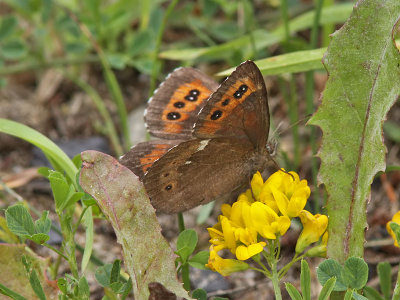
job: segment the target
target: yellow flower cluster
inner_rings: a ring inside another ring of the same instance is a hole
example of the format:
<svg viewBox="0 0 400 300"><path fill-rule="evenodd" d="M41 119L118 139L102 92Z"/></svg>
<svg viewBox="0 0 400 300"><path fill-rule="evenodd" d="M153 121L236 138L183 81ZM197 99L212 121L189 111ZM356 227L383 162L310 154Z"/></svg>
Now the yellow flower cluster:
<svg viewBox="0 0 400 300"><path fill-rule="evenodd" d="M207 267L225 276L237 271L247 269L248 265L244 261L262 252L269 241L275 240L286 233L290 226L292 218L300 217L304 228L297 242L296 252L300 253L311 244L317 242L327 229L328 218L324 215L313 215L304 209L311 192L306 180L300 180L298 175L294 172L287 173L281 170L273 174L264 182L259 171L254 175L251 181L251 188L239 195L238 199L233 205L223 204L221 208L222 213L219 217L218 223L208 230L211 238L210 257ZM314 252L310 256L326 254L326 245L327 235L326 233L319 250L313 248ZM238 259L223 259L217 253L223 249L228 249Z"/></svg>

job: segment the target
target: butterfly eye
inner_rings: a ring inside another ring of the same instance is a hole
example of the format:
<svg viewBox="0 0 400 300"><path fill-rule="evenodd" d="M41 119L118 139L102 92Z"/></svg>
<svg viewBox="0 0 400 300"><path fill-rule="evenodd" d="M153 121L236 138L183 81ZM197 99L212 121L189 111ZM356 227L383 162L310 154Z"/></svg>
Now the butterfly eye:
<svg viewBox="0 0 400 300"><path fill-rule="evenodd" d="M176 120L180 118L181 117L180 113L176 112L171 112L167 114L167 118L170 120Z"/></svg>
<svg viewBox="0 0 400 300"><path fill-rule="evenodd" d="M168 184L165 188L166 191L168 191L172 189L172 185L170 184Z"/></svg>
<svg viewBox="0 0 400 300"><path fill-rule="evenodd" d="M238 91L242 92L240 93L244 93L248 90L248 86L246 85L242 85L240 86Z"/></svg>
<svg viewBox="0 0 400 300"><path fill-rule="evenodd" d="M185 100L192 101L197 101L197 96L188 95L184 97Z"/></svg>

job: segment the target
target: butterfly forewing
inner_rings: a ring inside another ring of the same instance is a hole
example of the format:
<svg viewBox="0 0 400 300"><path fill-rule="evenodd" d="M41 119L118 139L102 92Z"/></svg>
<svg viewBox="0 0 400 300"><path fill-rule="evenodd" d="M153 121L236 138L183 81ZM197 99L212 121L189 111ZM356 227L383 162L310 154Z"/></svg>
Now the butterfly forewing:
<svg viewBox="0 0 400 300"><path fill-rule="evenodd" d="M246 61L237 68L221 85L216 92L212 94L204 107L200 112L194 127L194 135L198 138L206 138L225 137L229 136L242 138L247 137L255 146L258 149L265 146L267 141L269 129L269 112L268 108L266 87L262 76L256 65L250 61Z"/></svg>
<svg viewBox="0 0 400 300"><path fill-rule="evenodd" d="M156 91L150 100L145 115L145 121L149 131L154 136L169 139L190 139L192 136L192 129L198 113L203 106L210 95L219 85L209 77L198 70L190 68L179 68L172 72Z"/></svg>

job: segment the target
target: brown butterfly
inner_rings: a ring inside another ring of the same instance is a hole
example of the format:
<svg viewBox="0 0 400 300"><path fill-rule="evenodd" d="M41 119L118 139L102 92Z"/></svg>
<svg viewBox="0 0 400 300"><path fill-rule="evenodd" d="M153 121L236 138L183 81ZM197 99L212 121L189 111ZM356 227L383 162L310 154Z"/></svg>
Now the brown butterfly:
<svg viewBox="0 0 400 300"><path fill-rule="evenodd" d="M145 115L145 122L151 134L162 139L139 143L119 160L143 180L144 185L152 204L158 212L173 213L185 211L201 204L205 204L216 199L229 196L232 192L242 189L256 171L263 171L271 159L267 146L269 130L269 113L265 83L258 67L251 61L246 61L239 66L220 86L213 80L196 69L188 68L180 68L171 73L155 92L148 105Z"/></svg>

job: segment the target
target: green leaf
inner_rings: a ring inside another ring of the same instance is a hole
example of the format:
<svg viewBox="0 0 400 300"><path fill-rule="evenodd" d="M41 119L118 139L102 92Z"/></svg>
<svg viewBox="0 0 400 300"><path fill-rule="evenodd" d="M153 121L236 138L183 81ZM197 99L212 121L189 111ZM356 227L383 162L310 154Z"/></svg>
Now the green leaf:
<svg viewBox="0 0 400 300"><path fill-rule="evenodd" d="M196 247L198 239L197 234L194 230L190 229L186 229L179 234L177 242L177 248L176 253L181 257L182 261L182 263L186 262L188 258L193 252Z"/></svg>
<svg viewBox="0 0 400 300"><path fill-rule="evenodd" d="M15 234L22 237L30 236L35 234L35 226L33 222L32 218L27 209L23 205L17 204L7 208L5 215L7 223L8 228Z"/></svg>
<svg viewBox="0 0 400 300"><path fill-rule="evenodd" d="M114 282L110 284L110 286L114 293L115 293L119 294L123 292L125 288L125 284L124 283L119 281L120 282Z"/></svg>
<svg viewBox="0 0 400 300"><path fill-rule="evenodd" d="M148 299L149 295L148 284L158 282L179 297L190 298L174 274L176 274L174 255L167 241L162 237L160 226L157 220L154 209L151 205L142 184L134 174L112 157L96 151L84 151L82 155L83 167L81 172L80 183L83 189L95 198L102 211L107 217L114 229L118 240L122 245L123 249L125 266L133 281L133 292L136 299Z"/></svg>
<svg viewBox="0 0 400 300"><path fill-rule="evenodd" d="M29 239L33 240L34 242L38 244L42 244L46 242L50 239L50 236L48 234L38 233L37 234L33 234Z"/></svg>
<svg viewBox="0 0 400 300"><path fill-rule="evenodd" d="M336 283L336 279L334 276L327 281L326 282L321 290L320 294L318 298L318 300L328 300L330 295L333 290Z"/></svg>
<svg viewBox="0 0 400 300"><path fill-rule="evenodd" d="M367 296L367 299L372 300L385 300L374 288L367 286L365 288L364 286L363 293L366 298ZM390 299L391 298L387 298L386 300Z"/></svg>
<svg viewBox="0 0 400 300"><path fill-rule="evenodd" d="M34 290L35 294L39 297L40 300L46 300L46 297L41 284L38 277L36 270L33 269L30 275L29 280L33 290Z"/></svg>
<svg viewBox="0 0 400 300"><path fill-rule="evenodd" d="M80 192L75 192L71 194L70 194L66 201L62 202L59 208L59 211L61 211L71 206L72 206L82 198L85 194L86 193Z"/></svg>
<svg viewBox="0 0 400 300"><path fill-rule="evenodd" d="M390 299L391 291L391 265L387 262L379 262L377 266L377 271L380 283L380 289L386 299Z"/></svg>
<svg viewBox="0 0 400 300"><path fill-rule="evenodd" d="M83 219L83 223L85 226L85 235L86 237L85 242L85 246L82 259L81 266L81 272L84 272L89 263L93 248L94 230L93 222L92 207L89 207L86 211L84 216Z"/></svg>
<svg viewBox="0 0 400 300"><path fill-rule="evenodd" d="M286 73L295 73L308 71L312 70L323 69L323 64L322 66L321 60L326 49L327 48L320 48L311 50L299 51L272 57L256 61L255 62L259 68L263 75L276 75ZM229 75L233 72L235 68L232 68L221 72L216 75L218 76L225 76Z"/></svg>
<svg viewBox="0 0 400 300"><path fill-rule="evenodd" d="M48 217L49 212L47 211L43 211L42 214L41 218L35 221L36 232L46 234L50 232L51 226L51 221Z"/></svg>
<svg viewBox="0 0 400 300"><path fill-rule="evenodd" d="M106 264L96 269L95 273L95 277L96 279L102 287L107 287L111 284L110 280L111 276L111 273L113 266L112 264Z"/></svg>
<svg viewBox="0 0 400 300"><path fill-rule="evenodd" d="M197 289L192 292L192 298L199 300L207 300L207 294L205 290L203 289Z"/></svg>
<svg viewBox="0 0 400 300"><path fill-rule="evenodd" d="M150 51L154 48L155 44L155 39L154 34L152 30L143 30L145 31L140 31L136 34L132 40L132 41L128 47L128 54L132 57L134 57Z"/></svg>
<svg viewBox="0 0 400 300"><path fill-rule="evenodd" d="M114 283L119 281L120 275L120 269L121 261L117 259L117 260L114 261L111 272L110 277L110 283Z"/></svg>
<svg viewBox="0 0 400 300"><path fill-rule="evenodd" d="M2 19L0 25L0 40L3 41L15 31L17 23L17 20L15 16L13 15L9 15L11 16L2 16Z"/></svg>
<svg viewBox="0 0 400 300"><path fill-rule="evenodd" d="M366 262L362 259L357 257L351 257L345 261L344 267L342 271L341 277L344 283L347 287L352 288L356 290L362 289L366 285L368 278L368 266Z"/></svg>
<svg viewBox="0 0 400 300"><path fill-rule="evenodd" d="M353 290L347 290L344 297L344 300L352 300L353 298Z"/></svg>
<svg viewBox="0 0 400 300"><path fill-rule="evenodd" d="M211 214L215 205L215 201L213 201L211 202L201 206L200 209L200 211L197 216L196 223L197 224L203 224L208 218Z"/></svg>
<svg viewBox="0 0 400 300"><path fill-rule="evenodd" d="M118 53L107 53L106 55L108 61L112 67L119 70L123 70L126 66L126 65L130 58L127 55Z"/></svg>
<svg viewBox="0 0 400 300"><path fill-rule="evenodd" d="M337 278L336 279L336 285L335 283L334 291L344 291L348 288L347 287L341 280L341 275L343 267L335 260L333 259L327 259L320 264L317 269L317 277L321 285L325 285L328 280L333 277Z"/></svg>
<svg viewBox="0 0 400 300"><path fill-rule="evenodd" d="M188 260L188 264L194 268L206 270L205 264L209 263L208 262L209 256L209 252L207 251L200 251L197 253Z"/></svg>
<svg viewBox="0 0 400 300"><path fill-rule="evenodd" d="M56 210L58 214L61 214L63 209L66 205L67 200L73 195L74 191L74 187L69 184L64 176L59 172L50 170L49 173L48 179L49 179L53 194L55 202Z"/></svg>
<svg viewBox="0 0 400 300"><path fill-rule="evenodd" d="M15 60L19 59L23 57L27 54L27 49L25 43L21 40L10 40L0 45L0 51L1 57L2 55L4 59Z"/></svg>
<svg viewBox="0 0 400 300"><path fill-rule="evenodd" d="M311 280L310 269L308 264L306 260L302 259L301 262L301 271L300 278L301 286L301 290L303 297L304 300L311 300Z"/></svg>
<svg viewBox="0 0 400 300"><path fill-rule="evenodd" d="M329 228L328 257L334 257L343 262L347 256L363 256L364 246L364 232L366 225L366 202L370 193L370 186L376 173L385 170L385 147L382 140L382 124L388 111L400 95L400 55L392 39L393 31L400 12L400 1L396 0L377 1L373 0L360 0L355 6L351 17L342 28L334 33L323 62L329 74L329 78L325 89L320 107L309 123L321 127L323 134L320 155L321 161L319 177L326 188L329 197L327 204L329 219Z"/></svg>
<svg viewBox="0 0 400 300"><path fill-rule="evenodd" d="M51 158L52 162L56 162L58 165L53 165L54 169L60 168L59 169L66 172L67 177L74 183L75 175L78 171L76 167L64 152L53 142L43 135L37 131L20 123L5 119L0 118L0 132L15 136L24 140L38 147L45 153L46 157Z"/></svg>
<svg viewBox="0 0 400 300"><path fill-rule="evenodd" d="M359 294L355 291L354 290L352 295L355 300L369 300L369 299Z"/></svg>
<svg viewBox="0 0 400 300"><path fill-rule="evenodd" d="M57 285L61 292L65 294L67 293L68 289L67 290L68 284L68 283L66 279L64 278L59 278L57 281Z"/></svg>
<svg viewBox="0 0 400 300"><path fill-rule="evenodd" d="M2 284L0 284L0 294L6 295L7 296L13 299L18 300L27 300L26 298L15 292L8 288Z"/></svg>
<svg viewBox="0 0 400 300"><path fill-rule="evenodd" d="M78 286L79 290L78 293L80 297L80 299L90 299L90 290L88 282L84 275L82 276L79 281Z"/></svg>
<svg viewBox="0 0 400 300"><path fill-rule="evenodd" d="M290 283L285 283L285 287L288 293L291 298L291 299L296 300L303 300L302 296L301 295L297 289Z"/></svg>

